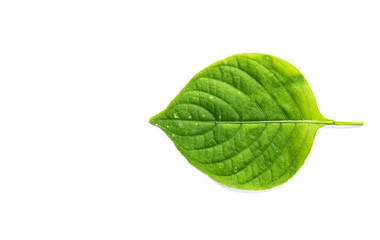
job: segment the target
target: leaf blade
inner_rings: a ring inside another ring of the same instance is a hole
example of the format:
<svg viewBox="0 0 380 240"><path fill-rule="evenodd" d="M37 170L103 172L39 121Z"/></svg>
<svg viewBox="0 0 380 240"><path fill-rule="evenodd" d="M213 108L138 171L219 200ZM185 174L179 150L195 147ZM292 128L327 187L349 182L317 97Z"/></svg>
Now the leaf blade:
<svg viewBox="0 0 380 240"><path fill-rule="evenodd" d="M274 56L254 53L234 55L210 65L193 77L162 113L151 118L150 122L159 127L169 136L183 156L194 166L216 181L230 187L249 190L261 190L271 188L287 181L296 173L303 164L311 149L316 132L320 127L337 123L322 116L317 106L315 98L306 80L298 70L289 63Z"/></svg>

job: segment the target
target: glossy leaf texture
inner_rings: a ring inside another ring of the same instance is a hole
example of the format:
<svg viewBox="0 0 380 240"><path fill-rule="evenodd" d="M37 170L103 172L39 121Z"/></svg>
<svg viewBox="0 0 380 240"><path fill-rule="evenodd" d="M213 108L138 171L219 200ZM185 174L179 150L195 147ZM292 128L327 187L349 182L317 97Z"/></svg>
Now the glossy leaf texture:
<svg viewBox="0 0 380 240"><path fill-rule="evenodd" d="M299 70L286 61L270 55L252 53L235 55L210 65L193 77L190 81L172 101L165 110L150 119L150 123L160 128L167 134L184 157L194 166L216 181L229 187L248 190L262 190L271 188L287 182L302 166L311 149L316 132L321 126L339 124L350 124L359 125L363 123L350 123L336 122L323 117L318 108L313 94L307 82Z"/></svg>

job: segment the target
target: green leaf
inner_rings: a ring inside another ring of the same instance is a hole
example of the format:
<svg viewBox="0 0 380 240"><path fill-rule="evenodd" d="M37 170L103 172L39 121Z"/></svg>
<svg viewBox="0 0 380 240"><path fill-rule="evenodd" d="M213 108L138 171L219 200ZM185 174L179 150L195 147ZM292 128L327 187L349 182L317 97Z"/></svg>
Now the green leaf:
<svg viewBox="0 0 380 240"><path fill-rule="evenodd" d="M260 190L272 188L288 181L299 169L303 164L311 149L316 132L320 128L326 125L362 125L362 122L337 122L323 117L318 108L313 94L307 82L299 70L286 61L270 55L253 53L235 55L210 65L193 77L190 81L172 101L165 110L150 119L150 123L161 128L168 135L182 155L194 166L216 181L229 187L250 190Z"/></svg>

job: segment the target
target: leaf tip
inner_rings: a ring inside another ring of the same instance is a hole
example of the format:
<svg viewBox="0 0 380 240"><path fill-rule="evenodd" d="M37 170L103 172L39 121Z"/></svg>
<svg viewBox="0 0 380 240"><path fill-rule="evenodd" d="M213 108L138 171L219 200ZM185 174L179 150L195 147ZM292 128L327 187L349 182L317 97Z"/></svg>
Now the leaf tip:
<svg viewBox="0 0 380 240"><path fill-rule="evenodd" d="M149 119L149 123L155 126L159 126L158 125L157 115L154 116Z"/></svg>

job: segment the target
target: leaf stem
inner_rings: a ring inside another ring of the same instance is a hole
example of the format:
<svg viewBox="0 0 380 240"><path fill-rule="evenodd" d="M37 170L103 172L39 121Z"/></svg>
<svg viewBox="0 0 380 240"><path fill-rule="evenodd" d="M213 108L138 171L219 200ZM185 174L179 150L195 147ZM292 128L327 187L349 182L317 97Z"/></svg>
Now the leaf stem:
<svg viewBox="0 0 380 240"><path fill-rule="evenodd" d="M365 123L363 122L348 122L338 121L334 121L334 125L362 125Z"/></svg>

